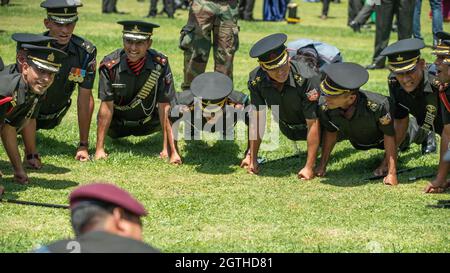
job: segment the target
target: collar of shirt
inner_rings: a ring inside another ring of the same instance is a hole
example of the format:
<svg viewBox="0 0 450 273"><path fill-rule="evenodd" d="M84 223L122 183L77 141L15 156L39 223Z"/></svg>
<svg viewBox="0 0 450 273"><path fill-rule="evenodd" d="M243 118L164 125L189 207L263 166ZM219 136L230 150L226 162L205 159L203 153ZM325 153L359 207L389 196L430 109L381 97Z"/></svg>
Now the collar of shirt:
<svg viewBox="0 0 450 273"><path fill-rule="evenodd" d="M55 42L52 43L52 46L55 48L60 49L65 52L68 53L70 53L72 55L76 55L77 53L76 47L71 38L67 46L66 46L61 49L59 46L55 46L55 44L57 45L57 43ZM50 31L48 31L43 34L45 36L49 36L50 38L49 32Z"/></svg>
<svg viewBox="0 0 450 273"><path fill-rule="evenodd" d="M357 96L354 102L348 109L344 110L345 109L340 109L340 113L344 118L348 120L352 119L352 118L355 114L357 107L359 103L360 97L359 99L360 95L358 93Z"/></svg>
<svg viewBox="0 0 450 273"><path fill-rule="evenodd" d="M133 72L128 66L127 62L127 58L126 54L124 50L122 50L120 54L120 56L119 73L123 71L127 71L128 73L133 75L136 76ZM155 66L153 62L153 58L152 54L148 51L147 52L147 58L143 68L144 69L152 70L155 69ZM143 72L139 73L142 74L142 73Z"/></svg>
<svg viewBox="0 0 450 273"><path fill-rule="evenodd" d="M19 81L18 84L17 88L16 101L18 105L24 103L28 95L28 86L22 76L21 76Z"/></svg>

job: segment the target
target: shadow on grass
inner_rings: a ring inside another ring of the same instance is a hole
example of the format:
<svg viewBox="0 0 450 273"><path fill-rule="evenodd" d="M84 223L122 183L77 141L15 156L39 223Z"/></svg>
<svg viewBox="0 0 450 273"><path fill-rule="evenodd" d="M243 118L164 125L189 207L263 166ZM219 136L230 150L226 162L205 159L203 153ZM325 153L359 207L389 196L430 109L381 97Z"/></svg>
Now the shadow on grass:
<svg viewBox="0 0 450 273"><path fill-rule="evenodd" d="M234 141L222 140L216 140L213 146L209 147L205 141L201 140L186 141L184 149L185 155L182 162L187 165L196 165L195 169L197 172L209 174L228 174L234 172L236 166L239 166L241 158L240 157L240 148Z"/></svg>
<svg viewBox="0 0 450 273"><path fill-rule="evenodd" d="M66 180L62 180L54 179L50 180L34 177L29 175L30 183L26 185L21 185L15 182L12 175L6 178L2 178L1 183L5 188L5 192L9 193L20 192L25 190L28 188L36 187L54 190L58 190L76 187L80 184L74 181Z"/></svg>
<svg viewBox="0 0 450 273"><path fill-rule="evenodd" d="M352 187L361 186L366 184L383 183L383 179L382 178L374 180L368 180L368 178L373 176L373 172L378 166L383 158L383 152L378 155L365 159L352 161L350 164L347 164L338 170L328 171L326 177L321 179L321 183L342 187ZM432 166L420 166L419 168L411 171L398 174L398 180L400 184L407 184L414 183L418 180L409 180L409 178L415 177L423 175L434 174L436 171L436 167ZM409 160L422 156L420 151L411 152L405 153L401 156L396 170L408 169L408 167L404 166ZM357 152L360 153L365 151L357 151L351 148L346 148L351 150L351 153ZM339 160L333 156L333 160L330 164L336 163ZM422 178L426 180L431 178Z"/></svg>
<svg viewBox="0 0 450 273"><path fill-rule="evenodd" d="M107 137L105 147L109 154L118 153L132 153L136 155L143 156L158 156L162 149L163 145L163 136L161 131L157 131L147 136L141 136L142 139L136 142L133 141L134 136L129 136L127 137L114 139Z"/></svg>
<svg viewBox="0 0 450 273"><path fill-rule="evenodd" d="M137 142L133 142L135 136L130 136L122 138L114 139L107 136L105 140L105 149L109 154L120 153L127 153L131 152L137 155L147 156L153 154L158 155L162 148L162 133L159 131L146 136L141 136L142 140L138 140ZM42 156L53 155L61 155L73 157L75 156L76 146L68 143L60 141L54 138L46 136L44 134L37 132L38 146L38 150ZM90 152L95 154L95 147L91 143Z"/></svg>
<svg viewBox="0 0 450 273"><path fill-rule="evenodd" d="M62 174L67 173L71 171L69 168L61 167L50 164L45 163L45 161L43 162L43 166L40 170L26 168L26 172L29 174L32 173L37 173L56 174ZM3 173L7 172L11 170L11 165L9 161L4 161L0 160L0 168L3 172Z"/></svg>
<svg viewBox="0 0 450 273"><path fill-rule="evenodd" d="M298 157L288 156L287 157L270 160L261 165L261 169L260 176L283 177L290 176L291 174L296 173L301 170L306 162L307 155L306 151L302 151ZM338 161L347 157L354 153L354 148L348 147L332 153L332 157L333 161ZM318 160L321 158L319 156Z"/></svg>
<svg viewBox="0 0 450 273"><path fill-rule="evenodd" d="M76 147L75 145L71 145L66 142L63 142L51 137L47 136L44 134L38 131L36 136L37 140L37 149L41 156L52 155L56 155L75 156Z"/></svg>

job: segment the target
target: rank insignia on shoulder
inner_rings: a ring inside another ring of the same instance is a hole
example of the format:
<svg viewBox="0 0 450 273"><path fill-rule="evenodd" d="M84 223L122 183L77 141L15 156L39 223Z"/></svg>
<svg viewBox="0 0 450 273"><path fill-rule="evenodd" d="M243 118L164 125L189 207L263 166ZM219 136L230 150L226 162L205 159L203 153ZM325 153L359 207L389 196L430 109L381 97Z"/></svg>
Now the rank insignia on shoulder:
<svg viewBox="0 0 450 273"><path fill-rule="evenodd" d="M322 104L324 105L321 105L321 110L323 111L327 111L328 110L328 106L326 104Z"/></svg>
<svg viewBox="0 0 450 273"><path fill-rule="evenodd" d="M390 78L388 81L389 85L392 85L397 83L398 82L396 78L394 77Z"/></svg>
<svg viewBox="0 0 450 273"><path fill-rule="evenodd" d="M84 81L84 78L86 71L79 68L72 67L68 77L69 81L71 81L81 83Z"/></svg>
<svg viewBox="0 0 450 273"><path fill-rule="evenodd" d="M252 86L256 86L257 83L261 80L260 76L257 76L253 81L252 79L251 84Z"/></svg>
<svg viewBox="0 0 450 273"><path fill-rule="evenodd" d="M317 101L319 98L319 93L315 88L311 90L306 93L307 97L309 101Z"/></svg>
<svg viewBox="0 0 450 273"><path fill-rule="evenodd" d="M295 74L294 77L295 81L300 85L304 84L303 83L303 77L301 75L297 74Z"/></svg>
<svg viewBox="0 0 450 273"><path fill-rule="evenodd" d="M386 125L390 124L392 119L389 112L388 114L387 112L387 114L380 118L379 120L381 125Z"/></svg>
<svg viewBox="0 0 450 273"><path fill-rule="evenodd" d="M378 104L371 101L367 101L367 105L370 110L374 111L374 112L378 110Z"/></svg>
<svg viewBox="0 0 450 273"><path fill-rule="evenodd" d="M161 56L156 56L155 59L155 61L163 65L165 65L167 63L167 59L165 58L159 57Z"/></svg>
<svg viewBox="0 0 450 273"><path fill-rule="evenodd" d="M439 79L435 78L434 80L433 78L432 84L433 86L438 87L440 86L441 82L440 83Z"/></svg>

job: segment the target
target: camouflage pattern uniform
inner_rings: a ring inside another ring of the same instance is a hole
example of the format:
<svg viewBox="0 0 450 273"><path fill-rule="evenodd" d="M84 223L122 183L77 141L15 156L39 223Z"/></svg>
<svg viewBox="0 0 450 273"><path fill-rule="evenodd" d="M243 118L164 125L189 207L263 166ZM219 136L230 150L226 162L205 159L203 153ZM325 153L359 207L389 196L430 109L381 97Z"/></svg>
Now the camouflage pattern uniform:
<svg viewBox="0 0 450 273"><path fill-rule="evenodd" d="M184 50L184 81L181 87L184 90L189 88L191 82L196 76L205 72L212 43L213 48L215 65L214 70L224 74L232 78L233 64L234 55L238 48L239 43L238 38L239 29L237 24L238 18L238 0L193 0L190 9L188 23L183 28L181 32L180 43L180 48ZM212 42L211 39L211 31L212 33Z"/></svg>

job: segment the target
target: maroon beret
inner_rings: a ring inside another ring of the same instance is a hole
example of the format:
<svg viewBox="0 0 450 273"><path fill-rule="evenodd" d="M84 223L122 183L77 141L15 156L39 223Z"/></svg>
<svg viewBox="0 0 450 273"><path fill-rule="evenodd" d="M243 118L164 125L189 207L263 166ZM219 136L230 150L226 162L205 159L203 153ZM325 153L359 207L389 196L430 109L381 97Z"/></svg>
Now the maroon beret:
<svg viewBox="0 0 450 273"><path fill-rule="evenodd" d="M72 192L69 197L70 207L72 210L80 201L90 201L88 200L100 201L110 203L127 210L132 213L138 216L146 216L147 212L141 203L140 203L135 199L126 191L114 185L105 183L94 183L92 184L84 185L79 187Z"/></svg>

